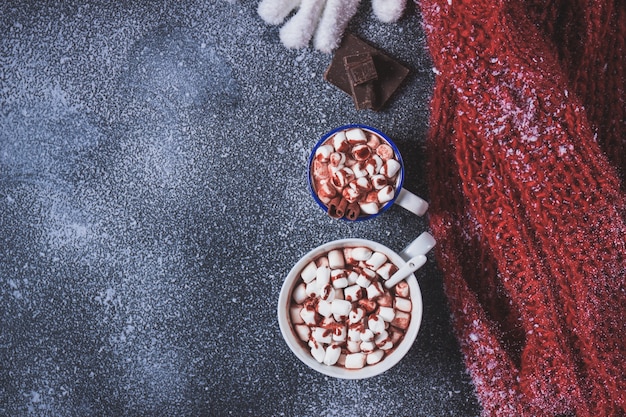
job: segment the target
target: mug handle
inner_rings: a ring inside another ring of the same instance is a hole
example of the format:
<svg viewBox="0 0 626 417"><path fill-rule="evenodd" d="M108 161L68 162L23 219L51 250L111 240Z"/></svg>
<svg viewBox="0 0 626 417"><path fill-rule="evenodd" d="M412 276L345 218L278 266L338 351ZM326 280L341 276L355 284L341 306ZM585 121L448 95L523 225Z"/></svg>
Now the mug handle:
<svg viewBox="0 0 626 417"><path fill-rule="evenodd" d="M427 259L425 254L435 246L436 242L433 236L426 232L424 232L399 254L407 262L397 270L384 284L386 288L391 288L421 267L426 263Z"/></svg>
<svg viewBox="0 0 626 417"><path fill-rule="evenodd" d="M419 255L424 255L432 249L436 244L436 240L431 234L427 232L423 232L412 242L399 254L405 261L409 261L410 259L415 257Z"/></svg>
<svg viewBox="0 0 626 417"><path fill-rule="evenodd" d="M397 204L411 212L419 216L423 216L426 212L428 208L428 204L426 201L414 194L404 188L402 188L395 202Z"/></svg>

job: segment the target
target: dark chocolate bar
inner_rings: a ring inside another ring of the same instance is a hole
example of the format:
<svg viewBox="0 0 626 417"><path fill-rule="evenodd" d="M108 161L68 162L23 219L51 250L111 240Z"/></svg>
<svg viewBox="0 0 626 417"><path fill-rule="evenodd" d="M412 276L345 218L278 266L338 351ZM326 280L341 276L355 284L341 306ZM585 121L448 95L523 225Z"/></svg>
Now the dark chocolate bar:
<svg viewBox="0 0 626 417"><path fill-rule="evenodd" d="M409 69L383 52L360 39L352 34L346 33L343 38L341 45L335 52L329 66L324 74L324 79L349 95L353 96L352 90L353 84L345 67L344 57L353 56L363 54L370 54L372 58L377 74L377 79L372 81L373 94L376 103L372 103L372 110L378 111L385 105L393 94L400 86L409 73Z"/></svg>

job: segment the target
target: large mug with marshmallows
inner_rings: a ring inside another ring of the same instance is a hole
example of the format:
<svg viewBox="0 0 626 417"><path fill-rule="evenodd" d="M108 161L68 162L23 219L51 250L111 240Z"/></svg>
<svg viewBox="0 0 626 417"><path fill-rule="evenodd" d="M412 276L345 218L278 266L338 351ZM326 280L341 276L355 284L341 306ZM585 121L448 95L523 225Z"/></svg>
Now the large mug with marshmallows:
<svg viewBox="0 0 626 417"><path fill-rule="evenodd" d="M434 238L425 231L399 254L378 242L362 239L341 239L324 244L312 250L302 257L289 272L283 284L278 301L278 319L281 332L288 346L301 361L314 370L333 377L348 379L359 379L375 376L391 368L406 355L417 336L422 318L422 298L419 285L413 272L426 262L426 254L435 244Z"/></svg>
<svg viewBox="0 0 626 417"><path fill-rule="evenodd" d="M428 210L427 202L403 188L404 176L404 166L399 150L389 137L377 129L361 124L349 124L337 128L323 135L313 149L309 158L309 188L313 197L320 207L334 218L355 221L370 219L384 212L395 203L420 216Z"/></svg>

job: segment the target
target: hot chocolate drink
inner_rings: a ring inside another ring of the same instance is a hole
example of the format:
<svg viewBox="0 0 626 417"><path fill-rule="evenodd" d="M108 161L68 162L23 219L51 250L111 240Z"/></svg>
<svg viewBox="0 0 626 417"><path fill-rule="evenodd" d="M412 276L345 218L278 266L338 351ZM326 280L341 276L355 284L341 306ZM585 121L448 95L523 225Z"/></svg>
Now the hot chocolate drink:
<svg viewBox="0 0 626 417"><path fill-rule="evenodd" d="M291 293L289 308L290 325L302 344L317 362L330 366L339 366L348 369L358 369L379 363L394 350L403 339L411 321L412 301L408 283L404 280L389 289L383 284L399 269L384 253L362 246L347 246L324 252L308 263L299 271L297 281Z"/></svg>
<svg viewBox="0 0 626 417"><path fill-rule="evenodd" d="M319 202L324 205L329 215L334 218L345 218L349 220L357 220L375 215L391 205L401 187L402 175L402 166L401 159L394 145L374 130L355 126L339 130L333 133L317 147L311 157L310 170L310 181L312 189Z"/></svg>

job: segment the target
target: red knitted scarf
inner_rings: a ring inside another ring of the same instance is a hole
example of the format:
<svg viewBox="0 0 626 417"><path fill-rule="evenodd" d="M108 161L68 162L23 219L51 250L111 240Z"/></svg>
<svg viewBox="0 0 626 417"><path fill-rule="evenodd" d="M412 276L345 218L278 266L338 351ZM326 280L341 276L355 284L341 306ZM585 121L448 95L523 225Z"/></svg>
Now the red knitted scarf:
<svg viewBox="0 0 626 417"><path fill-rule="evenodd" d="M429 151L430 223L438 242L437 253L457 335L485 415L512 416L626 416L626 196L623 186L626 156L625 72L626 62L626 1L614 0L419 0L419 4L436 73L428 147Z"/></svg>

